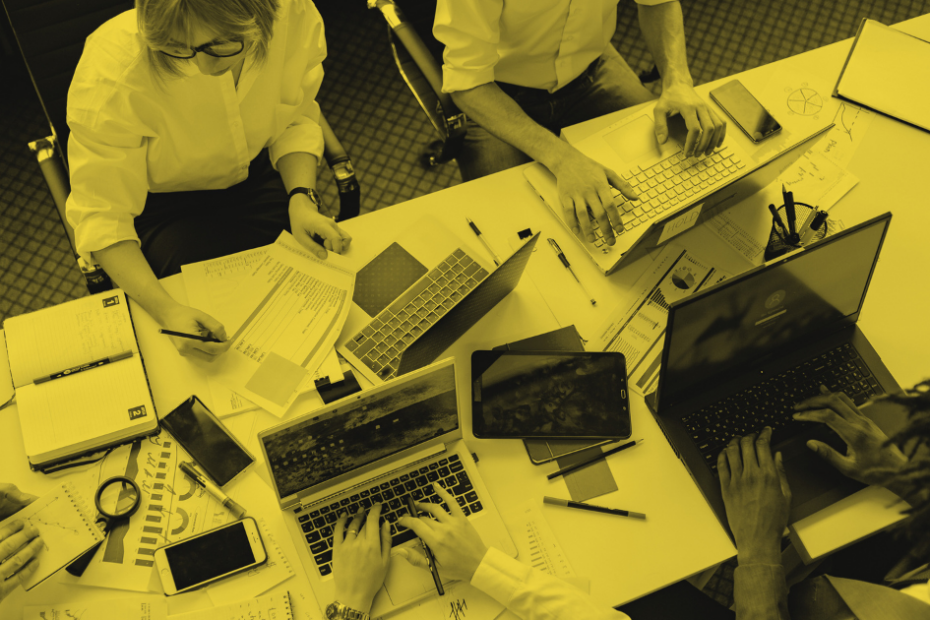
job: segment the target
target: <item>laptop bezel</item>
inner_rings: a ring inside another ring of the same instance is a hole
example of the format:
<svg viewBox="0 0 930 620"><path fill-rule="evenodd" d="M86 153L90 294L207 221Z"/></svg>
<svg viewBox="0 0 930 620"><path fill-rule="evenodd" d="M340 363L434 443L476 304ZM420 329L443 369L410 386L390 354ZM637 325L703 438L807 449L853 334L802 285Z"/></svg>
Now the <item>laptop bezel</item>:
<svg viewBox="0 0 930 620"><path fill-rule="evenodd" d="M350 480L372 474L392 462L399 462L414 455L440 446L444 447L463 438L461 397L455 377L455 361L452 356L409 373L338 400L324 407L308 412L293 419L266 429L258 434L258 440L273 489L281 509L288 509L298 504L302 498L319 494L324 490L332 488L337 489ZM402 389L402 385L414 381L429 373L442 370L452 368L456 407L457 426L455 430L435 437L337 476L299 490L286 496L282 496L267 453L264 441L266 437L281 432L306 420L342 409L349 410L362 399L369 399L387 390Z"/></svg>
<svg viewBox="0 0 930 620"><path fill-rule="evenodd" d="M657 387L655 392L654 409L657 416L689 399L691 395L683 394L679 400L671 402L663 402L662 395L663 386L668 382L666 378L671 335L674 329L674 319L676 310L699 301L722 290L738 285L764 271L797 259L819 248L832 243L882 220L886 220L883 232L874 256L858 307L855 312L840 319L827 331L823 332L824 336L838 332L856 323L863 307L887 234L892 216L891 212L885 212L866 221L810 244L801 250L793 252L718 283L702 291L670 303L667 320ZM785 345L779 349L757 359L749 370L763 366L786 353Z"/></svg>

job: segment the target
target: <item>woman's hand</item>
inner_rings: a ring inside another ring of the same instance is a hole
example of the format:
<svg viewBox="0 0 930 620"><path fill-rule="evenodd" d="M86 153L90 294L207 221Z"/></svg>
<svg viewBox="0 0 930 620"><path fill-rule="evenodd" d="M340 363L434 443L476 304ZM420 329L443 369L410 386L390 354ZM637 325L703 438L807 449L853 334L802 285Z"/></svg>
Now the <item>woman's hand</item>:
<svg viewBox="0 0 930 620"><path fill-rule="evenodd" d="M301 245L315 254L320 260L325 260L328 250L340 254L348 250L352 237L338 226L333 219L320 214L315 206L308 196L298 194L291 198L289 205L289 213L292 233ZM318 243L314 236L323 241L322 245Z"/></svg>
<svg viewBox="0 0 930 620"><path fill-rule="evenodd" d="M680 114L684 121L688 130L687 137L682 149L687 157L698 157L709 155L723 144L726 132L726 124L689 84L680 83L664 88L654 111L655 131L659 143L665 143L669 134L667 117Z"/></svg>
<svg viewBox="0 0 930 620"><path fill-rule="evenodd" d="M212 362L221 354L227 351L232 343L227 341L227 337L224 326L218 321L209 315L195 308L175 303L171 308L156 318L162 327L168 330L205 336L211 336L222 342L203 342L193 339L170 336L172 342L182 356L192 357L208 362Z"/></svg>
<svg viewBox="0 0 930 620"><path fill-rule="evenodd" d="M336 521L333 542L333 572L335 584L335 600L357 611L369 614L374 596L382 586L389 567L391 544L390 525L387 521L379 527L378 523L381 511L381 504L377 503L369 511L366 518L361 510L355 514L347 528L348 515L344 514Z"/></svg>
<svg viewBox="0 0 930 620"><path fill-rule="evenodd" d="M407 516L400 517L398 524L412 530L428 545L436 559L441 576L469 582L486 554L488 549L475 528L467 519L455 499L434 481L433 487L449 508L449 513L440 504L424 503L415 503L417 510L427 512L435 517L439 522ZM429 570L425 557L422 553L401 547L396 553L415 566Z"/></svg>
<svg viewBox="0 0 930 620"><path fill-rule="evenodd" d="M753 435L732 439L726 448L718 456L718 470L728 521L736 543L741 564L756 563L781 564L780 546L781 538L788 521L791 493L786 477L780 452L773 460L770 445L772 430L767 426L757 438Z"/></svg>
<svg viewBox="0 0 930 620"><path fill-rule="evenodd" d="M907 463L907 458L895 444L886 444L888 438L874 422L860 412L850 398L843 393L831 393L825 386L821 386L821 394L796 405L797 412L794 416L795 420L827 424L847 445L846 456L842 455L826 444L813 440L807 442L808 447L846 476L865 484L884 485L890 477L888 470L897 471Z"/></svg>
<svg viewBox="0 0 930 620"><path fill-rule="evenodd" d="M29 578L36 571L39 561L36 557L44 546L37 529L31 525L26 525L22 520L15 520L0 528L0 603L17 587L20 582ZM14 514L36 499L36 496L20 492L14 484L0 484L0 519L4 519Z"/></svg>

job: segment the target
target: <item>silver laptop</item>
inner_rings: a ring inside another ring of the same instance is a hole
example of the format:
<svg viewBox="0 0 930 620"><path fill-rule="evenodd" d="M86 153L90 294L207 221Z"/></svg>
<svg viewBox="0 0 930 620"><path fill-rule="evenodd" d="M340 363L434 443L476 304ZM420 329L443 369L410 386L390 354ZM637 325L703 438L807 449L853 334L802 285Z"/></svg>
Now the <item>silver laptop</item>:
<svg viewBox="0 0 930 620"><path fill-rule="evenodd" d="M332 542L335 521L343 511L353 515L358 508L369 509L375 501L382 503L382 517L391 523L392 546L413 546L419 544L413 532L397 525L398 518L406 514L405 497L410 494L416 501L441 503L430 483L437 481L453 495L486 543L516 558L516 549L479 474L475 459L462 440L460 399L456 389L454 358L450 358L335 402L326 407L261 432L258 437L289 532L295 542L303 566L320 604L333 599ZM436 592L430 573L412 566L402 558L392 561L384 586L375 598L370 616L377 617ZM444 583L450 580L439 571Z"/></svg>
<svg viewBox="0 0 930 620"><path fill-rule="evenodd" d="M615 171L632 185L640 196L639 201L626 201L614 190L624 230L614 232L617 236L615 246L608 246L592 218L596 239L593 244L578 240L601 270L608 276L621 266L745 199L771 183L827 132L831 124L811 135L800 137L773 157L758 163L740 148L737 142L727 136L722 147L704 158L685 158L679 143L687 133L679 116L669 119L670 139L660 146L654 135L653 107L647 107L644 111L626 118L574 145L579 151ZM524 175L544 202L564 226L555 177L539 163L525 168Z"/></svg>

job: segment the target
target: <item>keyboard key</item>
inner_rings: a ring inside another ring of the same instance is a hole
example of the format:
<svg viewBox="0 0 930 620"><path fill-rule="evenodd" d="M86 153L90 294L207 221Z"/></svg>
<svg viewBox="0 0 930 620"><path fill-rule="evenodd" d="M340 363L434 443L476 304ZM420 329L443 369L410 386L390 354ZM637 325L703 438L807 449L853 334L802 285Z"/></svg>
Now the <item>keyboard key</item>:
<svg viewBox="0 0 930 620"><path fill-rule="evenodd" d="M298 520L300 523L304 523L310 520L311 516L309 514L306 514L299 516Z"/></svg>
<svg viewBox="0 0 930 620"><path fill-rule="evenodd" d="M326 551L313 557L318 566L325 564L331 563L332 559L332 551Z"/></svg>
<svg viewBox="0 0 930 620"><path fill-rule="evenodd" d="M333 536L333 529L331 526L327 525L320 530L321 537L329 539Z"/></svg>
<svg viewBox="0 0 930 620"><path fill-rule="evenodd" d="M324 518L332 516L332 513L329 513L323 517L314 518L312 522L313 527L317 528L321 528L325 526L327 522ZM312 525L308 523L303 525L305 527ZM304 530L305 531L309 531L309 528Z"/></svg>
<svg viewBox="0 0 930 620"><path fill-rule="evenodd" d="M332 565L330 564L324 564L326 565L318 566L319 573L320 571L321 576L325 576L331 574L332 572Z"/></svg>
<svg viewBox="0 0 930 620"><path fill-rule="evenodd" d="M484 508L479 500L478 502L474 502L469 505L470 509L473 514L479 512Z"/></svg>
<svg viewBox="0 0 930 620"><path fill-rule="evenodd" d="M318 541L322 539L321 535L319 531L312 531L308 533L305 536L308 543L313 543Z"/></svg>
<svg viewBox="0 0 930 620"><path fill-rule="evenodd" d="M334 523L337 519L337 517L335 513L331 512L327 514L326 514L323 519L324 521L324 525ZM323 526L319 526L317 527L321 527Z"/></svg>
<svg viewBox="0 0 930 620"><path fill-rule="evenodd" d="M321 539L321 541L314 543L310 545L310 552L314 555L321 554L326 551L329 547L327 541Z"/></svg>
<svg viewBox="0 0 930 620"><path fill-rule="evenodd" d="M473 502L478 501L478 496L476 492L472 491L467 493L464 496L465 501L469 503Z"/></svg>

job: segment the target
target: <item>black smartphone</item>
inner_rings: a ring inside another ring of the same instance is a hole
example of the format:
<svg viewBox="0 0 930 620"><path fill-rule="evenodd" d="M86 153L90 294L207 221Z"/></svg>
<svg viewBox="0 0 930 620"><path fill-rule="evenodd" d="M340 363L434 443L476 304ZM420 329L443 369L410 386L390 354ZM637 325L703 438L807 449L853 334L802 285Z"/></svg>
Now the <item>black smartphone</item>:
<svg viewBox="0 0 930 620"><path fill-rule="evenodd" d="M739 80L734 80L709 92L710 96L714 102L718 104L736 125L756 144L781 130L780 124L742 84Z"/></svg>
<svg viewBox="0 0 930 620"><path fill-rule="evenodd" d="M224 486L254 462L254 458L249 452L205 405L196 396L192 396L161 419L161 423L190 455L196 463L219 487Z"/></svg>

